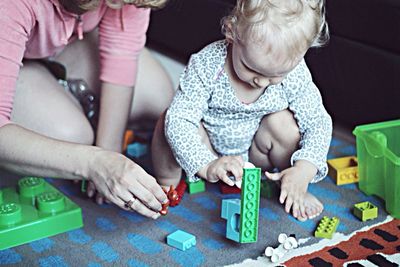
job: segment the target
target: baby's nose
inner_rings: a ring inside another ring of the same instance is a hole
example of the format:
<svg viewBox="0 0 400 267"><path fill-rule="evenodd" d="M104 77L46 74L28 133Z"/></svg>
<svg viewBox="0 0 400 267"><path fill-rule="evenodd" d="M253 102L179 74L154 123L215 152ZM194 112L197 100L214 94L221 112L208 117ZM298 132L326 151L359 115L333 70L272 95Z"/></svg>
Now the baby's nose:
<svg viewBox="0 0 400 267"><path fill-rule="evenodd" d="M256 85L261 88L265 88L266 87L270 84L270 80L266 78L255 77L253 81L255 84Z"/></svg>

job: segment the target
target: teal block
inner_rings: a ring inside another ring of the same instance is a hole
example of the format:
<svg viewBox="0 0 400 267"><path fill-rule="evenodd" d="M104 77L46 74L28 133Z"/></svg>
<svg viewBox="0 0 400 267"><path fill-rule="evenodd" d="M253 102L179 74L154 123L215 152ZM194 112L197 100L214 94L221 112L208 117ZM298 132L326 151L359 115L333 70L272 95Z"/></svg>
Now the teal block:
<svg viewBox="0 0 400 267"><path fill-rule="evenodd" d="M244 174L243 174L241 198L240 225L240 243L249 243L256 242L258 237L258 230L259 208L260 194L261 172L261 168L244 168Z"/></svg>
<svg viewBox="0 0 400 267"><path fill-rule="evenodd" d="M147 154L147 149L148 151L147 145L136 142L135 143L129 144L127 147L126 154L130 157L137 158L142 156L146 154Z"/></svg>
<svg viewBox="0 0 400 267"><path fill-rule="evenodd" d="M222 199L221 217L227 220L226 227L226 237L234 241L239 242L239 229L240 207L240 199Z"/></svg>
<svg viewBox="0 0 400 267"><path fill-rule="evenodd" d="M178 230L174 232L167 236L167 244L174 247L184 251L196 245L196 237L193 235L188 233L181 230Z"/></svg>
<svg viewBox="0 0 400 267"><path fill-rule="evenodd" d="M0 190L0 250L16 246L61 233L78 228L83 227L81 208L74 203L43 179L35 177L26 177L18 181L18 188L11 187Z"/></svg>

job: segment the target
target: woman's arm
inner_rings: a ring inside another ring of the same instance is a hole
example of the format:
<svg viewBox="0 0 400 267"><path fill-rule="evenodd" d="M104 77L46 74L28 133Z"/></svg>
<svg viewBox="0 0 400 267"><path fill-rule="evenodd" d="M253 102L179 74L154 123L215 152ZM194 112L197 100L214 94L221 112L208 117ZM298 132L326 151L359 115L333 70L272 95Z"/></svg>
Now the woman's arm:
<svg viewBox="0 0 400 267"><path fill-rule="evenodd" d="M45 137L15 124L10 123L0 128L0 166L10 171L26 175L34 174L38 176L73 179L82 179L88 176L90 160L93 154L99 148L65 142Z"/></svg>
<svg viewBox="0 0 400 267"><path fill-rule="evenodd" d="M121 208L125 209L124 204L130 200L138 199L131 208L148 217L157 218L161 209L161 203L167 202L167 197L153 177L148 174L139 166L119 153L108 151L97 147L82 145L60 141L42 136L17 125L13 124L8 124L0 128L0 167L23 174L49 177L73 179L81 179L88 176L99 191Z"/></svg>
<svg viewBox="0 0 400 267"><path fill-rule="evenodd" d="M97 133L96 145L105 149L118 152L122 152L122 140L130 112L133 94L133 88L131 87L115 85L110 83L103 83L101 91L99 121Z"/></svg>

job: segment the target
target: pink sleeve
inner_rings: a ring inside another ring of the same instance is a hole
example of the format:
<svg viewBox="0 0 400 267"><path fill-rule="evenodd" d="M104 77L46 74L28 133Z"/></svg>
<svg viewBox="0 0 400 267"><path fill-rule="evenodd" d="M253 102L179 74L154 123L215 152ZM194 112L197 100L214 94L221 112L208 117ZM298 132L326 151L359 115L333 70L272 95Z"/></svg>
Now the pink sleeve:
<svg viewBox="0 0 400 267"><path fill-rule="evenodd" d="M102 81L125 86L133 86L136 81L138 59L140 52L144 46L146 39L146 33L149 23L150 9L137 8L133 5L126 5L120 10L108 8L99 26L99 43L101 65L100 78Z"/></svg>
<svg viewBox="0 0 400 267"><path fill-rule="evenodd" d="M22 59L24 54L26 41L28 40L28 35L33 26L33 16L23 1L0 1L0 23L1 27L0 34L0 127L10 122L10 119L15 91L17 77L22 63Z"/></svg>

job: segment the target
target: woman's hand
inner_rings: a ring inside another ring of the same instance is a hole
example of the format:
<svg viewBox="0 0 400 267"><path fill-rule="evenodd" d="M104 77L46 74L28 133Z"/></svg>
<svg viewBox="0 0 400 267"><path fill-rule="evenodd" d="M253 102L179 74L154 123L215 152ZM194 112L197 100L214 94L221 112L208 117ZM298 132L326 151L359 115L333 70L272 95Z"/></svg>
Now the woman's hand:
<svg viewBox="0 0 400 267"><path fill-rule="evenodd" d="M98 149L94 154L92 160L89 165L89 169L88 174L96 189L107 199L111 201L120 207L126 210L132 209L145 216L155 219L160 216L159 212L162 208L161 204L168 201L166 195L153 177L148 174L137 164L119 153ZM130 207L126 207L126 203L130 204Z"/></svg>

